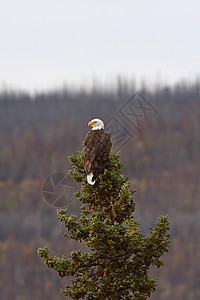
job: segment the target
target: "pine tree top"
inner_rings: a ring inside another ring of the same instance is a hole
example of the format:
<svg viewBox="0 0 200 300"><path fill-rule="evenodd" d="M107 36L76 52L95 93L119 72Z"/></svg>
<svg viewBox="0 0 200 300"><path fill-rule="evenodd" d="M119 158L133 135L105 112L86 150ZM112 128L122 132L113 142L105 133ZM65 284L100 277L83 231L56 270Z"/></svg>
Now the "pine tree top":
<svg viewBox="0 0 200 300"><path fill-rule="evenodd" d="M73 276L71 287L68 284L62 292L65 296L69 296L73 299L112 299L147 299L155 289L157 281L149 276L148 273L150 266L155 266L160 267L163 263L160 258L169 246L169 235L167 231L169 228L168 217L161 216L158 220L156 227L150 230L150 235L146 237L140 232L139 223L134 217L135 203L133 199L133 195L135 191L130 188L128 178L121 173L122 164L119 158L119 153L110 154L107 166L102 176L101 174L93 187L87 183L83 165L83 159L84 153L80 152L78 156L73 155L69 158L72 164L73 168L69 173L76 182L82 182L82 189L75 194L82 203L80 218L67 215L67 209L62 209L58 210L58 219L65 224L66 231L62 231L63 236L69 240L73 239L79 242L83 241L88 248L88 252L83 252L80 250L72 251L68 257L63 256L62 259L49 256L49 249L46 247L38 250L39 256L43 257L47 266L57 270L60 277Z"/></svg>

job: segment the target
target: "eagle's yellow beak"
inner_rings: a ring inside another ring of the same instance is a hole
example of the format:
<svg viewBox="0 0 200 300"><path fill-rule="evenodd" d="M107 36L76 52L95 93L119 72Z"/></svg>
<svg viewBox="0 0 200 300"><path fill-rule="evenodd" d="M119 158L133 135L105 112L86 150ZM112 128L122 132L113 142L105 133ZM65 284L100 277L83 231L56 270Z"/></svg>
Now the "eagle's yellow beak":
<svg viewBox="0 0 200 300"><path fill-rule="evenodd" d="M95 123L90 121L88 124L88 126L93 125L95 125L93 124Z"/></svg>

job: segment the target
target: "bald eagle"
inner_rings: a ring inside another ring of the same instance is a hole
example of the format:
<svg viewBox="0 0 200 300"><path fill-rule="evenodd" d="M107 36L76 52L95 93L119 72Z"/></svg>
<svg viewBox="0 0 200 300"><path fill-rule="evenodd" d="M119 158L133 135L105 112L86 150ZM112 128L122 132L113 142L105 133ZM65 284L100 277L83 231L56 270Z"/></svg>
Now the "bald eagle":
<svg viewBox="0 0 200 300"><path fill-rule="evenodd" d="M88 124L88 126L92 125L92 129L87 133L84 144L84 168L87 175L87 181L90 185L94 185L95 182L98 176L103 173L108 160L108 156L110 152L112 145L110 138L110 134L104 131L104 123L99 119L92 119Z"/></svg>

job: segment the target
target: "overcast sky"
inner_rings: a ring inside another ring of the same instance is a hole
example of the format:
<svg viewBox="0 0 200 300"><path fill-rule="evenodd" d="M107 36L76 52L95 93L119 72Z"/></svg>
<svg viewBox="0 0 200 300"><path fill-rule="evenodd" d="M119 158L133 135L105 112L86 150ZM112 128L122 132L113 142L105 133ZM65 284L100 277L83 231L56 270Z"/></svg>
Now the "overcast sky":
<svg viewBox="0 0 200 300"><path fill-rule="evenodd" d="M200 75L200 1L190 0L95 0L0 0L0 88L9 87L32 91L52 88L61 86L65 83L76 85L82 84L89 85L94 77L103 82L111 82L119 74L127 78L135 77L138 81L143 77L149 82L160 80L171 83L183 78L191 80Z"/></svg>

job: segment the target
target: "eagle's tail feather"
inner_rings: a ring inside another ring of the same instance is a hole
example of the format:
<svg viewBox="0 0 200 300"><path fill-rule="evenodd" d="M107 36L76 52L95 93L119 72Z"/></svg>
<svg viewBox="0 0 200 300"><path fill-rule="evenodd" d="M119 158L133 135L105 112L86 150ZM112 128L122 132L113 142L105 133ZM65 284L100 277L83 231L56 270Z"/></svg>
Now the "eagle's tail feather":
<svg viewBox="0 0 200 300"><path fill-rule="evenodd" d="M92 172L88 174L87 177L87 181L90 185L94 185L95 183L95 179L94 181L92 180L93 176L93 173Z"/></svg>

